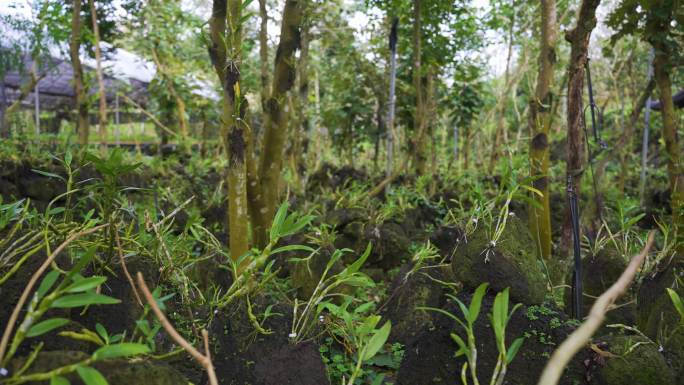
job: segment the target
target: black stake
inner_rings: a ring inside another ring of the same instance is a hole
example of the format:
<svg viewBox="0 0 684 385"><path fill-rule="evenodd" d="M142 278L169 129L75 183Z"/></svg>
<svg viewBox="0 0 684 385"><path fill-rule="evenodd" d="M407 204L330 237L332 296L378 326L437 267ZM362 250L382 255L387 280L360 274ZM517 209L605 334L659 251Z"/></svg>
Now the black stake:
<svg viewBox="0 0 684 385"><path fill-rule="evenodd" d="M579 215L579 211L577 199L577 195L574 189L572 177L570 174L567 178L567 192L571 216L573 237L574 261L574 267L572 291L573 297L572 316L577 319L581 319L582 315L582 279L580 237Z"/></svg>
<svg viewBox="0 0 684 385"><path fill-rule="evenodd" d="M600 132L602 127L602 114L598 107L595 103L593 92L593 88L590 71L589 59L588 57L585 63L585 68L587 76L587 81L589 100L589 106L591 114L592 126L593 133L595 141L603 149L607 148L606 142L603 142L600 136ZM598 113L598 123L596 116Z"/></svg>

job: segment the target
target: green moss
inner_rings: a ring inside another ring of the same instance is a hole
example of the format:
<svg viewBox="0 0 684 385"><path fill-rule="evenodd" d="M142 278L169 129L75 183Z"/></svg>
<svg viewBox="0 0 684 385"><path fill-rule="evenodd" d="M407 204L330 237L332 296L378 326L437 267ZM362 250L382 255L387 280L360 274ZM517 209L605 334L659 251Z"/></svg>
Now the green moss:
<svg viewBox="0 0 684 385"><path fill-rule="evenodd" d="M546 276L538 259L527 226L514 216L508 219L506 228L496 244L492 246L487 232L484 228L480 228L470 235L462 253L457 253L452 260L452 268L458 280L470 289L474 289L484 282L489 282L492 289L499 292L509 286L512 300L530 304L539 304L543 302L546 292Z"/></svg>
<svg viewBox="0 0 684 385"><path fill-rule="evenodd" d="M597 385L622 385L626 384L635 385L675 385L673 372L668 366L663 356L656 345L646 338L638 336L618 336L604 339L608 344L610 352L617 357L607 358L605 366L601 368L597 376Z"/></svg>

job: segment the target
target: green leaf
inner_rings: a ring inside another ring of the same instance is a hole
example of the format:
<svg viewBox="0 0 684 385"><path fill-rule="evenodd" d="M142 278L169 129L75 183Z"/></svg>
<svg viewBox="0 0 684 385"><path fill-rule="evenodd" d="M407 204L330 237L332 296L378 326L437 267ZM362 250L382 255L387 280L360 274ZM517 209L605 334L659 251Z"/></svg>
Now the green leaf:
<svg viewBox="0 0 684 385"><path fill-rule="evenodd" d="M147 345L138 343L117 343L119 344L106 345L102 347L95 351L93 355L96 359L107 359L132 356L149 353L151 351Z"/></svg>
<svg viewBox="0 0 684 385"><path fill-rule="evenodd" d="M70 150L67 150L65 154L64 161L64 163L68 166L70 166L72 161L72 154Z"/></svg>
<svg viewBox="0 0 684 385"><path fill-rule="evenodd" d="M60 274L60 272L56 270L51 270L43 279L36 293L39 299L43 297L52 287L58 278Z"/></svg>
<svg viewBox="0 0 684 385"><path fill-rule="evenodd" d="M369 242L364 252L361 257L360 257L354 262L346 268L344 270L341 274L342 275L348 274L352 274L360 270L360 269L363 265L369 256L372 248L372 244Z"/></svg>
<svg viewBox="0 0 684 385"><path fill-rule="evenodd" d="M286 201L280 206L274 218L270 231L270 241L272 242L277 239L280 235L281 229L287 213L289 207L289 203Z"/></svg>
<svg viewBox="0 0 684 385"><path fill-rule="evenodd" d="M47 215L54 215L59 214L65 211L65 208L63 207L53 207L55 208L51 208L47 213Z"/></svg>
<svg viewBox="0 0 684 385"><path fill-rule="evenodd" d="M387 321L382 328L375 332L375 333L371 338L368 343L362 357L362 361L368 360L374 356L383 346L387 340L389 336L391 328L391 324L390 321Z"/></svg>
<svg viewBox="0 0 684 385"><path fill-rule="evenodd" d="M515 340L514 341L509 347L506 354L506 364L510 364L515 357L518 352L524 341L524 337L520 337Z"/></svg>
<svg viewBox="0 0 684 385"><path fill-rule="evenodd" d="M57 299L52 303L52 308L72 308L93 305L116 304L122 302L119 300L108 296L89 292L65 296Z"/></svg>
<svg viewBox="0 0 684 385"><path fill-rule="evenodd" d="M64 377L60 376L55 376L50 379L50 385L70 385L70 383L68 379Z"/></svg>
<svg viewBox="0 0 684 385"><path fill-rule="evenodd" d="M65 181L65 179L59 175L57 174L52 173L40 170L32 169L33 172L47 177L61 179L59 180Z"/></svg>
<svg viewBox="0 0 684 385"><path fill-rule="evenodd" d="M668 294L676 310L679 314L682 319L683 321L684 319L684 304L683 304L680 296L679 296L677 292L670 288L666 288Z"/></svg>
<svg viewBox="0 0 684 385"><path fill-rule="evenodd" d="M70 322L68 319L62 318L53 318L41 322L34 325L27 331L26 336L29 337L36 337L51 331L67 324Z"/></svg>
<svg viewBox="0 0 684 385"><path fill-rule="evenodd" d="M95 327L96 330L99 335L105 342L107 345L109 342L109 336L107 331L103 325L101 323L97 323Z"/></svg>
<svg viewBox="0 0 684 385"><path fill-rule="evenodd" d="M381 373L377 375L371 384L372 385L382 385L385 377L385 373Z"/></svg>
<svg viewBox="0 0 684 385"><path fill-rule="evenodd" d="M481 308L481 304L484 296L488 287L488 283L481 283L475 291L470 303L469 312L469 317L466 317L470 324L472 324L477 320Z"/></svg>
<svg viewBox="0 0 684 385"><path fill-rule="evenodd" d="M107 280L107 277L97 276L92 277L84 278L77 280L65 288L64 291L70 293L77 293L87 291L95 288L99 286Z"/></svg>
<svg viewBox="0 0 684 385"><path fill-rule="evenodd" d="M94 258L97 247L98 246L94 246L87 249L84 254L80 257L79 261L70 269L67 275L70 278L76 274L83 270L88 263Z"/></svg>
<svg viewBox="0 0 684 385"><path fill-rule="evenodd" d="M456 353L456 357L458 357L462 355L466 355L469 359L470 351L462 338L456 334L455 333L451 333L450 335L452 339L456 342L459 347L459 349Z"/></svg>
<svg viewBox="0 0 684 385"><path fill-rule="evenodd" d="M302 245L286 245L288 246L283 246L275 249L271 252L271 256L272 255L283 252L292 251L301 251L312 252L315 250L314 249L308 246Z"/></svg>
<svg viewBox="0 0 684 385"><path fill-rule="evenodd" d="M108 385L107 381L101 373L95 369L90 367L84 367L78 366L76 370L78 374L85 384L86 385Z"/></svg>

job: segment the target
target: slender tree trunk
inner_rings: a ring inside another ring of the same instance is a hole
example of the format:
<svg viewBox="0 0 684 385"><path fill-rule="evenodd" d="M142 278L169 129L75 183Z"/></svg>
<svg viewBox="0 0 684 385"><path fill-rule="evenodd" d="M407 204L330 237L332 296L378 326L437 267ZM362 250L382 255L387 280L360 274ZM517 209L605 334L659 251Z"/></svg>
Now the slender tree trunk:
<svg viewBox="0 0 684 385"><path fill-rule="evenodd" d="M301 46L300 53L297 64L297 94L291 96L295 102L295 108L291 113L295 114L296 118L292 124L293 134L293 140L291 144L291 156L292 170L296 187L298 189L303 188L298 174L304 158L304 143L308 138L309 129L308 106L309 87L308 72L309 47L310 37L308 25L309 24L306 20L302 25L301 34Z"/></svg>
<svg viewBox="0 0 684 385"><path fill-rule="evenodd" d="M242 37L242 4L240 0L214 0L211 18L209 22L210 27L211 43L209 53L213 64L223 88L223 96L221 126L221 136L228 159L227 181L228 187L228 221L230 250L231 258L236 261L249 250L249 214L247 202L247 161L246 150L249 139L249 131L244 123L244 119L247 103L240 90L240 73Z"/></svg>
<svg viewBox="0 0 684 385"><path fill-rule="evenodd" d="M672 229L678 241L682 241L684 237L684 168L682 162L682 150L678 137L675 117L674 104L672 99L671 82L669 72L672 68L670 60L672 53L667 45L662 43L662 39L653 42L655 52L654 65L654 77L659 91L662 108L663 130L667 156L667 169L669 178L671 195L672 221ZM660 31L662 35L666 35L669 24L665 24ZM684 252L684 243L679 242L678 252Z"/></svg>
<svg viewBox="0 0 684 385"><path fill-rule="evenodd" d="M644 120L644 128L642 136L641 157L641 165L639 187L639 193L640 201L643 205L644 201L648 153L648 146L650 130L651 96L652 91L655 86L655 82L653 78L653 73L654 49L651 49L648 71L649 83L651 86L643 105L645 109Z"/></svg>
<svg viewBox="0 0 684 385"><path fill-rule="evenodd" d="M556 62L555 48L558 34L558 25L556 19L556 5L555 0L541 0L541 18L540 29L541 35L539 61L539 70L534 99L530 101L528 119L528 124L532 137L529 150L530 162L530 175L534 179L533 186L542 193L542 197L534 193L531 197L536 204L530 204L529 210L530 229L537 248L538 254L545 259L550 259L552 249L549 192L549 133L552 116L553 95L551 91L554 75L554 66Z"/></svg>
<svg viewBox="0 0 684 385"><path fill-rule="evenodd" d="M416 101L413 119L413 134L417 137L419 132L422 132L425 124L424 119L424 108L423 72L421 66L422 45L421 6L421 0L413 0L413 62L413 83ZM414 160L414 168L417 173L421 174L425 171L426 165L426 151L424 148L424 142L421 138L413 143L408 149L413 152L412 156Z"/></svg>
<svg viewBox="0 0 684 385"><path fill-rule="evenodd" d="M471 131L469 127L467 126L466 125L463 129L464 133L463 138L464 136L464 141L462 147L463 156L464 160L463 170L467 172L467 171L469 167L469 158L471 142Z"/></svg>
<svg viewBox="0 0 684 385"><path fill-rule="evenodd" d="M91 13L93 32L95 41L94 43L96 63L96 72L99 90L99 117L98 124L101 146L106 149L107 119L107 114L106 93L104 81L104 77L102 67L102 59L100 45L100 36L95 3L94 0L88 0Z"/></svg>
<svg viewBox="0 0 684 385"><path fill-rule="evenodd" d="M386 178L390 178L393 173L393 166L394 144L396 142L394 121L395 115L395 108L396 66L396 62L398 31L398 18L393 18L389 39L390 57L390 69L389 90L388 107L387 130L387 151L386 174Z"/></svg>
<svg viewBox="0 0 684 385"><path fill-rule="evenodd" d="M285 100L287 94L293 86L296 76L294 54L299 47L300 41L300 29L302 17L303 0L286 0L283 13L280 40L275 59L273 80L270 97L267 102L264 137L258 171L260 187L257 192L258 196L249 199L257 199L259 210L254 213L256 216L254 225L255 239L258 246L263 246L267 241L267 233L273 217L279 197L279 188L285 143L287 132L287 115Z"/></svg>
<svg viewBox="0 0 684 385"><path fill-rule="evenodd" d="M513 35L516 18L515 7L513 7L514 11L511 17L508 34L508 43L506 64L504 76L504 88L502 91L498 105L498 113L497 126L492 137L492 147L488 172L492 174L500 154L501 137L507 137L506 130L506 122L505 122L507 102L510 95L510 90L513 85L510 81L510 71L513 47ZM506 139L503 144L507 144ZM554 23L555 21L555 14L554 16Z"/></svg>
<svg viewBox="0 0 684 385"><path fill-rule="evenodd" d="M566 170L567 176L572 178L573 188L579 199L581 188L581 182L584 169L583 161L585 148L584 143L584 134L582 129L583 111L583 94L585 74L585 66L588 55L588 47L591 34L596 25L596 10L601 0L582 0L576 26L566 34L565 38L571 45L571 54L568 69L567 112L568 129L567 138L567 159ZM572 230L570 208L566 206L561 243L561 256L566 257L572 237Z"/></svg>
<svg viewBox="0 0 684 385"><path fill-rule="evenodd" d="M3 73L0 77L0 138L8 138L10 135L9 126L5 119L7 106L7 100L5 82L4 78L6 77Z"/></svg>
<svg viewBox="0 0 684 385"><path fill-rule="evenodd" d="M259 42L260 70L260 78L261 86L260 95L262 111L266 112L266 103L270 92L269 81L269 65L268 42L268 25L267 0L259 0L259 13L260 17Z"/></svg>
<svg viewBox="0 0 684 385"><path fill-rule="evenodd" d="M77 112L77 129L79 137L79 144L85 147L88 143L89 131L90 130L89 123L87 93L84 81L83 69L80 58L81 32L82 23L81 18L82 0L73 0L73 10L71 24L70 51L70 56L74 77L73 81L75 94L75 101Z"/></svg>

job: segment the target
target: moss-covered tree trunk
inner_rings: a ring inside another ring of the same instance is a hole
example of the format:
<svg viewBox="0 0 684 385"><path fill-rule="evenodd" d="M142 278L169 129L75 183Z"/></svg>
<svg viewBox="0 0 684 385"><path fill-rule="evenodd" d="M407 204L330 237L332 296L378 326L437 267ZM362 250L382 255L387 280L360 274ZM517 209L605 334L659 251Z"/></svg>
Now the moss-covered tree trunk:
<svg viewBox="0 0 684 385"><path fill-rule="evenodd" d="M98 129L100 141L102 147L106 146L107 122L107 113L106 92L102 67L102 58L100 46L100 38L99 27L97 19L97 13L94 0L88 0L91 13L92 28L94 39L94 44L96 64L96 73L98 84L99 111L98 116Z"/></svg>
<svg viewBox="0 0 684 385"><path fill-rule="evenodd" d="M73 71L73 83L75 95L75 101L77 112L76 128L78 132L79 140L79 144L83 146L88 145L89 129L88 105L86 87L84 81L83 69L79 54L81 42L81 31L82 23L81 18L82 0L73 0L70 43L69 47L71 63Z"/></svg>
<svg viewBox="0 0 684 385"><path fill-rule="evenodd" d="M539 70L534 98L530 102L528 120L528 125L531 135L529 151L530 163L530 174L534 181L532 185L544 195L540 196L533 194L532 198L536 204L529 204L529 217L531 233L537 246L538 254L545 259L549 258L552 250L549 193L549 133L552 116L553 95L551 91L554 75L554 66L556 62L555 48L558 32L558 25L556 19L556 5L555 0L541 0L541 7Z"/></svg>
<svg viewBox="0 0 684 385"><path fill-rule="evenodd" d="M583 163L585 147L582 127L583 111L583 94L585 70L588 54L588 47L591 34L596 25L596 10L601 0L582 0L579 11L576 26L571 30L567 32L565 38L571 45L571 53L568 68L567 113L567 157L566 170L567 176L571 178L575 192L579 197L581 189L581 182L584 169ZM570 208L566 205L561 242L561 255L566 257L572 237L572 229Z"/></svg>
<svg viewBox="0 0 684 385"><path fill-rule="evenodd" d="M302 16L303 0L286 0L284 7L279 45L276 53L271 92L266 104L265 129L260 160L258 169L259 183L259 188L255 191L257 195L249 198L255 200L259 210L253 211L253 224L255 239L258 246L263 246L267 241L267 235L278 201L285 143L287 135L287 93L292 89L296 76L294 55L300 44L300 31Z"/></svg>
<svg viewBox="0 0 684 385"><path fill-rule="evenodd" d="M678 139L673 99L672 101L671 81L669 73L672 67L670 60L672 53L667 45L660 40L652 42L655 50L654 67L654 77L659 91L662 108L663 130L667 156L667 168L671 193L672 225L677 240L682 241L684 237L684 168L682 164L682 149ZM684 253L684 243L680 242L677 250ZM668 24L662 28L663 35L667 32Z"/></svg>
<svg viewBox="0 0 684 385"><path fill-rule="evenodd" d="M240 74L242 35L241 0L214 0L211 18L209 22L211 42L209 49L210 58L223 88L223 95L221 121L221 136L228 159L227 179L228 191L228 220L230 253L233 260L237 260L249 250L249 213L247 203L247 160L246 151L249 133L248 128L244 123L244 116L246 109L246 101L242 96L240 88Z"/></svg>

